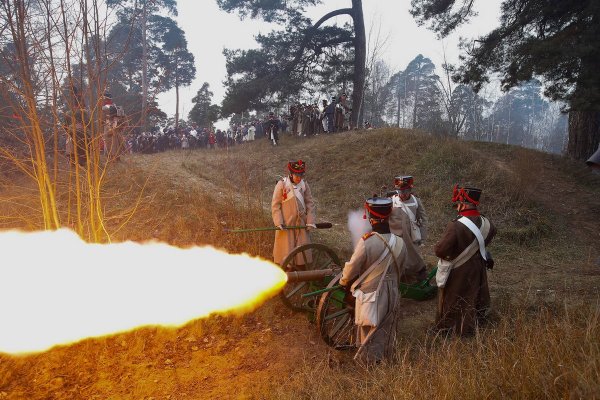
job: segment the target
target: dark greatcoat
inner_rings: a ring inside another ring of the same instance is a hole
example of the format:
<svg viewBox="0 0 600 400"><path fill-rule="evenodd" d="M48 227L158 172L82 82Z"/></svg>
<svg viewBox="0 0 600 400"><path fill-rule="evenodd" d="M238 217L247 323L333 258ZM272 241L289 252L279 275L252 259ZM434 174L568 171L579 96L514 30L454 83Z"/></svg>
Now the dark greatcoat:
<svg viewBox="0 0 600 400"><path fill-rule="evenodd" d="M485 262L478 250L467 262L451 271L445 286L439 289L438 298L438 308L436 316L436 330L448 330L460 335L467 336L473 334L478 323L482 322L490 307L490 297ZM447 261L453 260L469 245L475 240L474 234L463 224L456 219L448 223L445 232L434 248L436 256ZM485 241L486 247L496 234L496 227L490 222L490 230ZM482 221L480 216L468 217L480 229Z"/></svg>

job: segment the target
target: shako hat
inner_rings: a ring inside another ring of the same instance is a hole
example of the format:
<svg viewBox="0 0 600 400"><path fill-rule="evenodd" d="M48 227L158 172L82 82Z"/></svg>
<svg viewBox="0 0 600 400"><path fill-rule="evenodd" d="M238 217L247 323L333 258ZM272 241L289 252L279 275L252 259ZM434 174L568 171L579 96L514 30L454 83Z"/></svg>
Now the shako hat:
<svg viewBox="0 0 600 400"><path fill-rule="evenodd" d="M394 179L394 184L396 188L401 189L408 189L413 188L414 184L414 180L413 176L395 176Z"/></svg>
<svg viewBox="0 0 600 400"><path fill-rule="evenodd" d="M305 172L306 164L302 160L298 160L296 161L289 161L287 167L290 172L296 174L304 174Z"/></svg>
<svg viewBox="0 0 600 400"><path fill-rule="evenodd" d="M453 193L452 202L468 202L472 204L477 206L479 204L482 191L481 189L466 186L462 187L456 184L453 189Z"/></svg>
<svg viewBox="0 0 600 400"><path fill-rule="evenodd" d="M366 219L366 213L368 213L369 218L382 220L387 219L390 215L392 211L392 199L385 197L374 197L372 198L368 198L365 203L365 214L364 218Z"/></svg>

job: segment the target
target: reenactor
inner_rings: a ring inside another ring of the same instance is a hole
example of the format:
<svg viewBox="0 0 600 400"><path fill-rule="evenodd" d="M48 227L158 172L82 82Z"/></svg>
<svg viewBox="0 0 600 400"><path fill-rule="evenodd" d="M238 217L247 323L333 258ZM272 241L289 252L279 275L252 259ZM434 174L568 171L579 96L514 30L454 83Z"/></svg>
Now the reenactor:
<svg viewBox="0 0 600 400"><path fill-rule="evenodd" d="M487 218L480 214L478 208L482 191L477 188L467 186L463 187L456 185L453 190L452 200L459 215L453 221L449 222L442 237L435 246L435 254L439 259L436 280L439 289L438 296L438 306L434 331L440 331L445 333L466 336L472 335L478 325L486 321L490 311L490 296L486 269L493 269L493 261L490 254L486 249L496 233L496 228Z"/></svg>
<svg viewBox="0 0 600 400"><path fill-rule="evenodd" d="M393 233L403 238L407 249L406 276L402 279L406 281L415 280L420 281L426 278L426 265L417 248L424 243L427 237L427 217L421 200L412 193L414 185L414 178L411 176L396 176L394 179L394 191L390 192L393 205L393 210L389 222L390 228Z"/></svg>
<svg viewBox="0 0 600 400"><path fill-rule="evenodd" d="M300 245L311 243L309 231L315 228L316 214L315 205L309 184L304 179L306 164L301 160L287 162L287 169L288 175L277 182L272 197L271 210L273 223L278 229L275 233L275 239L273 251L273 258L275 263L281 265L290 252ZM310 253L304 253L308 259L303 259L303 254L299 254L295 263L298 270L307 262L311 262ZM288 229L289 226L306 226L306 229Z"/></svg>
<svg viewBox="0 0 600 400"><path fill-rule="evenodd" d="M108 160L120 160L120 153L123 148L123 140L121 132L122 128L124 114L122 108L116 106L113 102L111 94L106 92L103 97L102 115L103 123L103 129L102 136L104 144L104 152Z"/></svg>
<svg viewBox="0 0 600 400"><path fill-rule="evenodd" d="M389 224L389 219L393 208L391 199L374 197L366 200L365 212L373 229L359 240L349 261L345 263L339 283L356 298L355 313L355 323L357 331L356 340L357 352L354 360L367 364L377 363L389 357L393 349L395 331L399 305L399 279L403 272L406 256L406 248L402 238L392 233Z"/></svg>

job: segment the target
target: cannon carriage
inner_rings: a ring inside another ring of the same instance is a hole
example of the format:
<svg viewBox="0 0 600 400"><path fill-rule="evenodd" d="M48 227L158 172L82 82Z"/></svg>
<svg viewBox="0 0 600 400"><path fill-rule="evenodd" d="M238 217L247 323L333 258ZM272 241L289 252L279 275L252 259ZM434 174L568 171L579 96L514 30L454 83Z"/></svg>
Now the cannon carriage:
<svg viewBox="0 0 600 400"><path fill-rule="evenodd" d="M281 265L288 277L288 281L280 293L280 299L286 306L295 311L305 313L310 321L316 323L317 329L324 342L335 349L342 350L354 347L354 297L338 284L342 274L343 264L334 250L324 244L316 243L308 243L297 247L285 257ZM423 281L413 284L399 283L399 291L402 297L417 300L425 300L434 297L438 288L429 283L435 275L437 268L433 269ZM264 231L279 229L275 227L234 229L227 232L238 233ZM327 229L332 227L332 223L317 223L316 228L321 229ZM306 229L306 226L289 226L285 229Z"/></svg>
<svg viewBox="0 0 600 400"><path fill-rule="evenodd" d="M294 311L305 312L310 321L315 322L320 336L326 344L338 350L344 350L354 347L354 297L338 284L342 274L342 264L335 251L323 244L311 243L297 247L287 256L282 265L288 276L288 282L280 293L280 297L283 303ZM402 297L417 300L426 300L435 296L438 287L429 284L436 272L435 267L424 280L413 284L399 283L399 290Z"/></svg>

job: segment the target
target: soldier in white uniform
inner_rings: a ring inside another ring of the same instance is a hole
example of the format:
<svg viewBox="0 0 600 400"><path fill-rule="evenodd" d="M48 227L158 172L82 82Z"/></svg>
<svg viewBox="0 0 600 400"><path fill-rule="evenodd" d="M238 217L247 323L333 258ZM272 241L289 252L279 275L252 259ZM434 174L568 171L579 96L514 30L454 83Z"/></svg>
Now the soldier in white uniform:
<svg viewBox="0 0 600 400"><path fill-rule="evenodd" d="M414 186L414 180L412 176L395 176L394 181L395 193L391 197L393 204L393 210L389 220L390 230L395 234L402 237L406 243L408 257L406 267L407 274L405 278L407 281L414 280L420 281L426 278L426 265L417 248L424 243L427 238L427 217L424 208L420 199L411 193Z"/></svg>
<svg viewBox="0 0 600 400"><path fill-rule="evenodd" d="M298 246L311 243L308 231L315 228L316 215L315 206L309 184L303 179L306 169L306 164L301 160L288 162L287 168L289 173L287 177L277 182L273 193L271 207L273 224L280 229L275 232L275 239L273 251L274 262L281 265L286 257ZM310 253L305 252L306 261L300 253L296 260L296 268L301 269L301 265L312 261ZM306 229L286 229L290 226L306 226Z"/></svg>
<svg viewBox="0 0 600 400"><path fill-rule="evenodd" d="M406 249L402 238L390 232L388 219L392 211L392 200L388 198L371 198L366 201L365 207L373 232L366 233L357 244L350 261L345 263L340 283L356 297L355 318L355 323L357 327L357 344L358 350L355 356L355 360L367 364L379 362L390 356L393 348L399 299L398 282L403 271L406 257Z"/></svg>

